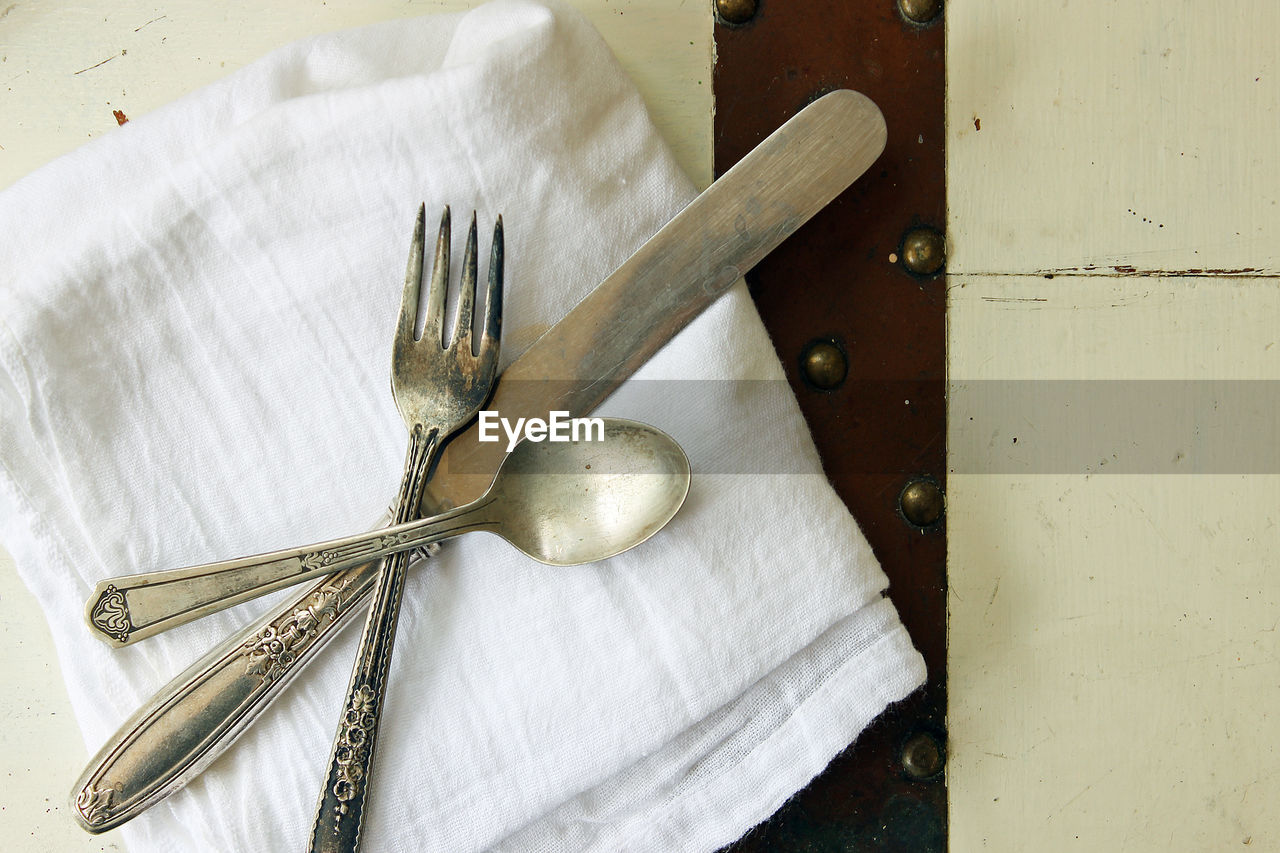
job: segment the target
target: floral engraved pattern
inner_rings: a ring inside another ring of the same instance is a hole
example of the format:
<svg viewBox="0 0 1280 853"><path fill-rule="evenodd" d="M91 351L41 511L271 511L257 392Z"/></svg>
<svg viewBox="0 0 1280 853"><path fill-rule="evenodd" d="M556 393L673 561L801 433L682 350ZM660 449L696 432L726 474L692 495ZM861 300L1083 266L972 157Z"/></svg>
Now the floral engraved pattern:
<svg viewBox="0 0 1280 853"><path fill-rule="evenodd" d="M344 578L340 585L329 584L319 589L301 606L264 627L242 647L246 658L246 674L258 676L264 685L270 684L286 671L326 626L339 616L348 602L344 597L350 582Z"/></svg>
<svg viewBox="0 0 1280 853"><path fill-rule="evenodd" d="M77 809L89 826L97 826L105 822L110 813L113 796L121 791L117 787L111 786L100 789L95 786L91 785L79 791L75 804Z"/></svg>
<svg viewBox="0 0 1280 853"><path fill-rule="evenodd" d="M126 642L134 628L124 593L112 585L108 585L92 609L90 619L93 625L104 634L122 643Z"/></svg>
<svg viewBox="0 0 1280 853"><path fill-rule="evenodd" d="M369 746L377 725L376 693L370 685L364 683L353 693L351 702L343 716L339 738L335 753L337 765L337 777L332 790L334 797L341 803L334 810L334 832L348 810L347 803L359 795L369 753Z"/></svg>

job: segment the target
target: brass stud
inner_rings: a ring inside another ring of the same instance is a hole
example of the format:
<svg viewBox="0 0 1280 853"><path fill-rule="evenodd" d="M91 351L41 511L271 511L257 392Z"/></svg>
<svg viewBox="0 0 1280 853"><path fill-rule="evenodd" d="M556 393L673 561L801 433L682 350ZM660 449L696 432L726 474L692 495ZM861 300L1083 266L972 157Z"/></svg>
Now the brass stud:
<svg viewBox="0 0 1280 853"><path fill-rule="evenodd" d="M941 269L945 261L945 240L942 234L933 228L925 227L917 227L908 232L903 239L901 255L902 262L906 269L918 275L932 275Z"/></svg>
<svg viewBox="0 0 1280 853"><path fill-rule="evenodd" d="M904 745L901 754L901 763L908 776L917 780L927 779L939 773L943 768L945 761L944 751L940 743L931 733L920 732L912 736Z"/></svg>
<svg viewBox="0 0 1280 853"><path fill-rule="evenodd" d="M931 479L920 478L909 482L902 491L899 498L899 506L903 517L911 524L919 528L928 528L938 523L942 517L944 510L944 496L938 483Z"/></svg>
<svg viewBox="0 0 1280 853"><path fill-rule="evenodd" d="M805 376L812 385L821 390L831 390L839 386L844 380L847 374L847 360L842 350L829 340L817 340L809 344L803 352L801 360Z"/></svg>
<svg viewBox="0 0 1280 853"><path fill-rule="evenodd" d="M715 7L718 17L725 23L737 25L743 24L752 19L757 11L757 0L715 0Z"/></svg>
<svg viewBox="0 0 1280 853"><path fill-rule="evenodd" d="M898 0L898 5L903 15L912 22L919 24L926 24L933 20L940 13L942 6L942 0Z"/></svg>

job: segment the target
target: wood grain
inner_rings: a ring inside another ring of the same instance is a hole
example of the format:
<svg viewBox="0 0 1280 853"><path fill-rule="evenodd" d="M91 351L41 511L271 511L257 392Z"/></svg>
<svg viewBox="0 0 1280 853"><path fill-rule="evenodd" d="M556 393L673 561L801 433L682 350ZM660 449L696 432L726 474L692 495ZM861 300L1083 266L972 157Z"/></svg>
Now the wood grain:
<svg viewBox="0 0 1280 853"><path fill-rule="evenodd" d="M1164 379L1176 395L1181 380L1280 379L1275 318L1280 307L1276 146L1280 133L1274 40L1280 6L1180 2L1027 4L954 0L948 4L949 377L951 381ZM1273 475L1063 472L1026 475L975 473L972 469L949 476L949 791L953 850L1280 850L1280 777L1277 773L1280 587L1270 566L1280 545L1280 478ZM992 442L1035 433L1038 420L995 410Z"/></svg>
<svg viewBox="0 0 1280 853"><path fill-rule="evenodd" d="M480 4L479 0L281 0L268 4L237 0L216 4L177 0L158 4L136 0L91 0L76 4L0 3L0 82L4 88L4 107L0 114L0 189L51 159L117 127L116 109L133 119L224 76L288 42L316 34L398 18L461 10ZM711 181L711 11L709 5L675 0L571 0L599 30L642 93L654 121L684 170L703 188Z"/></svg>
<svg viewBox="0 0 1280 853"><path fill-rule="evenodd" d="M1118 5L1100 0L1029 4L1006 0L953 0L947 4L948 82L948 199L952 219L961 229L952 234L949 268L952 273L1067 271L1112 272L1114 267L1153 271L1257 269L1274 275L1280 268L1276 226L1280 219L1280 158L1274 157L1280 98L1280 67L1274 36L1280 29L1280 4L1208 4L1194 0L1149 0Z"/></svg>

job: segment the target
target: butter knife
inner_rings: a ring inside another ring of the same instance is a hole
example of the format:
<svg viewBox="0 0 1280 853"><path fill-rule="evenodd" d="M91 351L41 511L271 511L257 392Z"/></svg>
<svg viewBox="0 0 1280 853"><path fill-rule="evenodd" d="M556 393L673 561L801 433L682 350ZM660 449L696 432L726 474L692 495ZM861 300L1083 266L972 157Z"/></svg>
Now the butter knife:
<svg viewBox="0 0 1280 853"><path fill-rule="evenodd" d="M882 152L886 139L885 121L875 104L859 93L841 89L817 99L769 136L656 233L502 374L489 407L509 418L544 416L550 408L585 415L757 262L861 175ZM188 783L228 747L367 600L377 574L377 561L330 575L301 596L272 611L195 662L132 715L92 759L71 793L73 813L84 829L94 834L115 828ZM501 460L501 443L479 442L475 427L455 438L445 451L423 502L428 510L459 505L481 495ZM90 626L120 645L132 629L127 609L112 608L111 634L90 615Z"/></svg>

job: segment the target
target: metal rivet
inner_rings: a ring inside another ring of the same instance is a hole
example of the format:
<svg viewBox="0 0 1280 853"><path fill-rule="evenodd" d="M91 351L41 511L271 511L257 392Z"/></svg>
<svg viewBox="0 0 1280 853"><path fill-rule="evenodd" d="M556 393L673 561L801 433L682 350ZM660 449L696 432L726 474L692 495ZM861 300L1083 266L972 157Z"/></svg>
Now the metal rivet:
<svg viewBox="0 0 1280 853"><path fill-rule="evenodd" d="M938 483L931 479L920 478L909 482L902 491L899 498L900 509L903 516L908 522L917 527L926 528L933 526L941 519L944 509L944 499L942 491Z"/></svg>
<svg viewBox="0 0 1280 853"><path fill-rule="evenodd" d="M847 374L847 360L842 350L829 340L819 340L811 343L806 347L801 360L805 376L812 385L823 390L830 390L839 386L844 380Z"/></svg>
<svg viewBox="0 0 1280 853"><path fill-rule="evenodd" d="M901 754L901 763L908 776L917 780L923 780L934 776L942 770L945 762L944 750L938 740L929 732L920 732L912 736L904 745Z"/></svg>
<svg viewBox="0 0 1280 853"><path fill-rule="evenodd" d="M941 12L942 0L898 0L899 7L903 15L910 20L919 24L925 24L933 20Z"/></svg>
<svg viewBox="0 0 1280 853"><path fill-rule="evenodd" d="M717 14L722 21L731 24L743 24L750 20L755 14L757 10L757 0L715 0L715 7Z"/></svg>
<svg viewBox="0 0 1280 853"><path fill-rule="evenodd" d="M908 232L903 239L901 254L902 262L909 271L919 275L932 275L941 269L945 261L945 240L942 234L933 228L925 227L917 227Z"/></svg>

